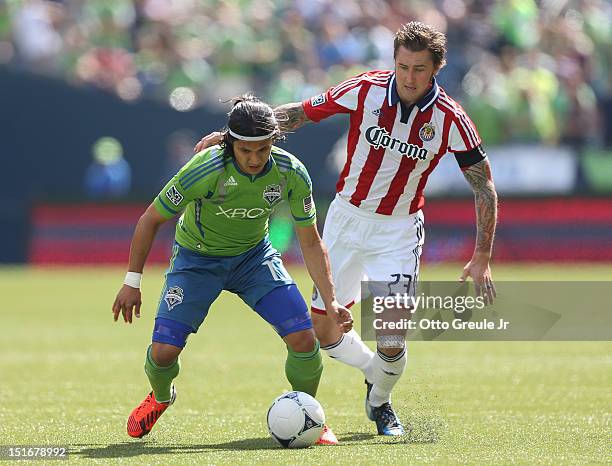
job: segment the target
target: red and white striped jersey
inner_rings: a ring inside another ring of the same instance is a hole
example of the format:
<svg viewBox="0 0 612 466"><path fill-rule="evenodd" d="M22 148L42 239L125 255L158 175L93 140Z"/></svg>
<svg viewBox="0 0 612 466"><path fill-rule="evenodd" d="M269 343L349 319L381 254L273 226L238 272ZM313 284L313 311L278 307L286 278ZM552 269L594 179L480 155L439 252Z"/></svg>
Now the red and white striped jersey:
<svg viewBox="0 0 612 466"><path fill-rule="evenodd" d="M371 212L388 215L407 215L418 211L424 204L423 190L430 174L446 152L462 153L480 147L481 140L475 126L460 105L450 98L434 78L431 89L420 101L409 107L400 102L395 83L394 71L370 71L349 79L319 95L306 100L302 104L307 117L315 123L337 113L350 113L350 125L347 148L347 159L336 186L338 195L358 207Z"/></svg>

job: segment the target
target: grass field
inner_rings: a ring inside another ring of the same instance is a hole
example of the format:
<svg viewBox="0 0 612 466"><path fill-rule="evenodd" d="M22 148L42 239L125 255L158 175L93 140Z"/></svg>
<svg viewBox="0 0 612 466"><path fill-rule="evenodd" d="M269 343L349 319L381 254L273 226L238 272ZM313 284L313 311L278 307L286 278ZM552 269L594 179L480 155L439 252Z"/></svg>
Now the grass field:
<svg viewBox="0 0 612 466"><path fill-rule="evenodd" d="M405 464L409 463L532 464L604 463L612 459L612 342L423 342L410 344L408 368L394 395L395 406L404 423L412 426L412 433L399 441L375 436L375 426L365 418L363 407L364 385L359 373L327 358L318 398L324 406L328 420L342 443L336 447L316 447L301 451L278 449L268 435L264 419L270 401L289 387L283 375L284 348L271 329L235 297L226 294L216 303L201 331L191 338L182 359L182 371L177 381L178 401L160 420L152 433L143 440L131 440L124 431L128 413L150 390L142 368L162 279L161 269L148 269L145 278L143 316L133 326L112 322L110 307L123 276L123 269L50 269L0 268L0 287L4 299L0 345L0 444L67 445L71 462L107 464ZM612 267L563 266L562 275L557 267L495 267L495 279L554 280L562 276L590 280L612 279ZM423 267L422 279L455 279L460 272L460 267ZM310 283L302 270L293 270L303 292L308 296Z"/></svg>

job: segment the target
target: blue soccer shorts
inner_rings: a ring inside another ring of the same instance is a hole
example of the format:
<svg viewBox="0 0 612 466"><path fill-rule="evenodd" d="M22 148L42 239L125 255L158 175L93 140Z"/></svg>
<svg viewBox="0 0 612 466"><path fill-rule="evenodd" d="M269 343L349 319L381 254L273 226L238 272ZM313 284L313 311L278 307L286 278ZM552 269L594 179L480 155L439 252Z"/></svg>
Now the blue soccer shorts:
<svg viewBox="0 0 612 466"><path fill-rule="evenodd" d="M297 331L313 328L306 303L283 264L280 255L266 238L250 250L237 256L222 257L206 256L175 244L158 306L156 321L153 334L153 341L184 347L189 333L196 333L208 314L211 305L224 289L236 294L272 326L281 337Z"/></svg>

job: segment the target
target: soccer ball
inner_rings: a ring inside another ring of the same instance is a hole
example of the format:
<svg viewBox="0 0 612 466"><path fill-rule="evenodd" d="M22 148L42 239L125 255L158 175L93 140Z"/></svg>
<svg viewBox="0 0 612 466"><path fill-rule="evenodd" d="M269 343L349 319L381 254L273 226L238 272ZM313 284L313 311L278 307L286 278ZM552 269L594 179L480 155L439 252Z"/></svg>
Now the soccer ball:
<svg viewBox="0 0 612 466"><path fill-rule="evenodd" d="M325 421L325 417L323 409L317 400L303 392L294 391L283 394L274 400L267 414L267 423L270 434L283 448L305 448L314 444L320 437Z"/></svg>

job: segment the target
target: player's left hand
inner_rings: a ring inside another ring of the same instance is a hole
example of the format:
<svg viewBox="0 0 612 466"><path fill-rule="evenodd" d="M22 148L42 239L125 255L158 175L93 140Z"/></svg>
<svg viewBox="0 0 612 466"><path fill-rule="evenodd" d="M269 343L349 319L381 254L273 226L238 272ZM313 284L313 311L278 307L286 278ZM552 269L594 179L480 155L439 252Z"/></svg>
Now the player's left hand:
<svg viewBox="0 0 612 466"><path fill-rule="evenodd" d="M194 152L197 153L207 148L217 144L221 143L223 139L223 133L219 132L212 132L201 139L194 147Z"/></svg>
<svg viewBox="0 0 612 466"><path fill-rule="evenodd" d="M344 333L349 332L353 327L353 319L350 310L334 301L330 307L331 308L326 309L328 317L332 318L335 322L335 324L339 326Z"/></svg>
<svg viewBox="0 0 612 466"><path fill-rule="evenodd" d="M469 276L474 280L476 296L483 296L486 305L492 304L493 300L497 296L495 286L492 279L489 263L489 256L475 253L470 261L467 263L459 280L460 282L464 282Z"/></svg>

